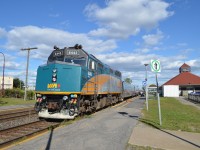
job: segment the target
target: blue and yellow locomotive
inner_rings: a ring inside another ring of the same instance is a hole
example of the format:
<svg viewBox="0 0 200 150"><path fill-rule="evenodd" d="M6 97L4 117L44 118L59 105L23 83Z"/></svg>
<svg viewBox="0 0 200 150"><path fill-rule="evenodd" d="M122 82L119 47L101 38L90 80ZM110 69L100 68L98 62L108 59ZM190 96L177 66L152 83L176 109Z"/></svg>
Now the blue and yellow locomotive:
<svg viewBox="0 0 200 150"><path fill-rule="evenodd" d="M83 50L81 45L76 44L74 47L66 47L62 49L55 46L53 51L50 55L46 64L38 67L37 73L36 86L36 95L37 101L35 105L35 110L38 111L39 117L44 118L67 119L73 119L76 115L87 112L91 112L113 104L123 99L121 96L122 92L122 81L120 72L111 68L107 65L103 63L94 56L90 54Z"/></svg>

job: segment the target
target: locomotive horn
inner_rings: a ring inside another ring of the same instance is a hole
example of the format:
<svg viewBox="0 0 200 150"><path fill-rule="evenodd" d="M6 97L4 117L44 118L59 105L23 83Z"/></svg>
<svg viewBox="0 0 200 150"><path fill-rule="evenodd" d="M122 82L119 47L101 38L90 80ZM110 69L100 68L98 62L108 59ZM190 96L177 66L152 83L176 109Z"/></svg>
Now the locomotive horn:
<svg viewBox="0 0 200 150"><path fill-rule="evenodd" d="M82 45L80 45L79 44L78 49L82 49Z"/></svg>
<svg viewBox="0 0 200 150"><path fill-rule="evenodd" d="M75 44L74 48L77 49L78 49L79 45L77 44Z"/></svg>
<svg viewBox="0 0 200 150"><path fill-rule="evenodd" d="M56 50L60 49L55 45L54 44L54 49Z"/></svg>

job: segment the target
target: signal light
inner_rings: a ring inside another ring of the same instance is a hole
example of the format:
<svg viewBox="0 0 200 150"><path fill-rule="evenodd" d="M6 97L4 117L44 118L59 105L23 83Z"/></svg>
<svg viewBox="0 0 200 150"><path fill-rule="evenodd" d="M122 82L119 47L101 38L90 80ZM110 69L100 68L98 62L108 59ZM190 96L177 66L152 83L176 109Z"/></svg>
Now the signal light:
<svg viewBox="0 0 200 150"><path fill-rule="evenodd" d="M57 72L57 69L54 69L52 70L54 74L55 73Z"/></svg>
<svg viewBox="0 0 200 150"><path fill-rule="evenodd" d="M54 82L58 81L57 80L57 79L53 77L52 80Z"/></svg>
<svg viewBox="0 0 200 150"><path fill-rule="evenodd" d="M56 82L57 80L57 69L55 68L51 71L53 72L52 77L52 82Z"/></svg>
<svg viewBox="0 0 200 150"><path fill-rule="evenodd" d="M56 73L52 73L54 74L51 76L56 77Z"/></svg>
<svg viewBox="0 0 200 150"><path fill-rule="evenodd" d="M42 99L45 100L46 98L45 94L44 96L43 94Z"/></svg>
<svg viewBox="0 0 200 150"><path fill-rule="evenodd" d="M63 96L63 100L66 101L68 98L68 96Z"/></svg>

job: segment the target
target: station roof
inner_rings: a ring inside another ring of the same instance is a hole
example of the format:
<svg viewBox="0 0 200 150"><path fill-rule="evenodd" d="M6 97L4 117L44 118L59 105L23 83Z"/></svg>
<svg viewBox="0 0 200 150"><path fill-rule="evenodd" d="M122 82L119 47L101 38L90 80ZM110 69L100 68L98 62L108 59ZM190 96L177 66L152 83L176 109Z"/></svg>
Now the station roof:
<svg viewBox="0 0 200 150"><path fill-rule="evenodd" d="M186 68L191 67L185 63L179 68Z"/></svg>
<svg viewBox="0 0 200 150"><path fill-rule="evenodd" d="M200 85L200 77L191 73L192 72L183 72L181 73L168 81L162 85Z"/></svg>

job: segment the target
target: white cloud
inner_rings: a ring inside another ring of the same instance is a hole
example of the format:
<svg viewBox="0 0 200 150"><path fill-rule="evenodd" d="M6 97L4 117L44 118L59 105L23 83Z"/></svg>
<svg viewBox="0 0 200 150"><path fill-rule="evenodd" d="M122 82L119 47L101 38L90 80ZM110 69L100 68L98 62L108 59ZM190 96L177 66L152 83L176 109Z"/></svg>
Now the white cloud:
<svg viewBox="0 0 200 150"><path fill-rule="evenodd" d="M42 28L35 26L26 26L22 27L15 27L9 31L8 32L7 37L8 37L6 45L6 49L11 50L20 50L21 48L32 47L38 47L38 51L37 49L33 57L44 58L48 57L49 54L52 50L54 45L58 45L57 46L62 48L63 47L73 46L77 43L82 44L84 49L88 49L90 54L91 53L98 53L107 51L111 51L115 48L117 47L115 41L113 40L109 40L93 39L85 34L79 34L71 33L69 32L56 29L48 28Z"/></svg>
<svg viewBox="0 0 200 150"><path fill-rule="evenodd" d="M147 53L151 50L150 49L145 47L146 48L139 48L135 50L137 53Z"/></svg>
<svg viewBox="0 0 200 150"><path fill-rule="evenodd" d="M164 36L162 32L158 30L156 34L151 34L145 35L142 37L144 41L145 46L149 47L150 46L154 46L158 45L160 41L164 38Z"/></svg>
<svg viewBox="0 0 200 150"><path fill-rule="evenodd" d="M7 36L5 35L7 34L5 29L1 28L0 29L0 38Z"/></svg>
<svg viewBox="0 0 200 150"><path fill-rule="evenodd" d="M6 70L9 70L7 69L12 70L16 70L20 69L22 65L23 65L25 64L21 64L13 61L6 61L5 65L6 64L5 68L6 66Z"/></svg>
<svg viewBox="0 0 200 150"><path fill-rule="evenodd" d="M18 63L20 62L15 62L16 57L12 55L10 55L4 52L5 60L5 73L7 70L17 70L21 68L22 64ZM4 59L1 55L0 57L0 63L1 61L0 66L0 70L2 68L3 64L2 62L4 61L3 59Z"/></svg>
<svg viewBox="0 0 200 150"><path fill-rule="evenodd" d="M95 56L98 58L98 59L116 69L123 71L128 71L135 70L139 71L145 69L140 67L145 65L144 64L148 61L146 60L151 60L151 59L159 56L152 54L145 55L137 53L121 52L117 53L115 52L111 52L113 53L101 54Z"/></svg>
<svg viewBox="0 0 200 150"><path fill-rule="evenodd" d="M160 21L165 19L173 14L173 12L168 11L167 8L169 8L170 4L165 2L161 0L111 0L107 2L107 7L103 8L101 8L97 5L96 4L92 4L88 5L85 9L86 14L90 19L95 21L99 24L100 28L92 31L89 33L94 36L104 36L114 38L126 38L132 35L134 35L138 33L143 28L149 29L150 28L156 27Z"/></svg>
<svg viewBox="0 0 200 150"><path fill-rule="evenodd" d="M179 74L179 68L183 65L185 57L181 55L173 56L168 56L152 54L144 54L133 52L131 53L127 52L123 52L115 53L117 52L113 52L108 54L101 54L95 55L98 59L112 67L114 69L119 70L122 72L123 78L129 77L133 80L133 84L141 85L143 80L145 79L145 68L144 64L149 64L148 67L148 75L149 83L155 83L155 73L151 72L150 64L150 60L153 59L159 59L161 63L161 73L158 74L159 80L159 85L163 84L164 83L173 77ZM194 60L187 61L186 63L191 66L192 72L193 73L197 73L197 72L199 68L199 61L194 59Z"/></svg>
<svg viewBox="0 0 200 150"><path fill-rule="evenodd" d="M87 50L87 52L94 54L94 55L98 53L111 51L117 47L115 40L108 40L94 39L86 34L77 34L64 31L56 29L48 28L42 28L35 26L24 26L22 27L15 27L7 31L1 28L0 33L5 39L6 37L6 42L3 46L7 53L5 54L6 58L6 75L10 75L14 77L19 77L21 78L25 76L25 69L26 65L27 52L21 51L20 48L35 47L39 49L31 51L29 66L29 83L35 82L36 74L36 68L40 65L46 63L48 57L52 51L54 44L61 48L66 47L73 46L77 43L83 45L83 49ZM38 59L37 64L34 59ZM2 61L2 57L0 57L0 61Z"/></svg>

